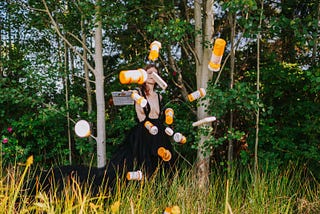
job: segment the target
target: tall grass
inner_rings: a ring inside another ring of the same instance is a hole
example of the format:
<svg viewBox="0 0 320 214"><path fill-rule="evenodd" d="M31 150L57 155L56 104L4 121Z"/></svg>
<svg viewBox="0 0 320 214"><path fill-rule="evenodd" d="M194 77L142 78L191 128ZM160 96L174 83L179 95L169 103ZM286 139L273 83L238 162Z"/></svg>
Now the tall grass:
<svg viewBox="0 0 320 214"><path fill-rule="evenodd" d="M210 185L205 189L198 189L195 174L192 169L181 169L172 177L167 177L160 172L152 179L140 181L131 181L126 184L119 181L112 193L102 189L98 196L91 195L89 186L83 187L72 179L62 193L53 188L50 192L38 192L34 198L24 193L22 183L27 181L28 177L33 177L32 168L28 170L28 165L17 165L9 167L2 173L0 191L0 213L116 213L163 213L165 208L176 205L180 208L181 213L206 213L210 214L215 213L251 213L255 214L264 213L296 213L300 214L311 213L320 213L320 200L319 196L320 186L317 181L307 169L300 168L293 164L282 170L261 170L255 179L249 168L234 171L227 177L225 173L217 170L210 175ZM31 171L26 177L26 170Z"/></svg>

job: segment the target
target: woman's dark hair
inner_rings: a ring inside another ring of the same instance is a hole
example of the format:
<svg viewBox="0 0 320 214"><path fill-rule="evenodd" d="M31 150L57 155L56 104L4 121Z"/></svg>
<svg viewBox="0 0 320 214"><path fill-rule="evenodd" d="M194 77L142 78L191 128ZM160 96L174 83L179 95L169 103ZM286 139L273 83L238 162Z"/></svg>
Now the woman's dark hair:
<svg viewBox="0 0 320 214"><path fill-rule="evenodd" d="M147 64L144 68L144 70L147 70L153 67L157 69L156 65L154 64Z"/></svg>

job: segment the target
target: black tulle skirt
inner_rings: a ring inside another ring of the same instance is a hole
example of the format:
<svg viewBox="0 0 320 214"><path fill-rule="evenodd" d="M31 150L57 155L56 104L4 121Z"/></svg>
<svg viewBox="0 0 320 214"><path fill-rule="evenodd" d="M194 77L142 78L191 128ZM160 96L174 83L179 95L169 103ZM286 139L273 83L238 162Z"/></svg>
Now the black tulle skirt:
<svg viewBox="0 0 320 214"><path fill-rule="evenodd" d="M155 135L150 134L146 127L144 125L145 121L139 123L129 131L124 141L115 152L110 161L107 168L107 175L110 181L114 180L117 175L120 176L129 171L141 170L144 176L149 177L153 175L155 171L159 169L172 170L176 159L171 142L169 136L165 132L165 127L160 119L146 119L158 128L158 133ZM165 161L158 155L158 149L161 147L170 151L172 159Z"/></svg>
<svg viewBox="0 0 320 214"><path fill-rule="evenodd" d="M153 175L159 170L164 170L166 175L171 176L175 168L176 157L169 137L165 132L165 127L160 119L147 119L158 128L158 133L155 135L150 134L148 130L144 126L144 122L139 123L129 131L124 141L115 152L106 167L100 168L84 166L60 166L50 169L48 172L38 173L37 178L33 179L26 183L25 187L30 195L36 195L36 186L40 184L43 190L48 191L58 185L58 190L61 191L68 182L62 182L66 178L75 177L80 182L85 184L86 183L91 185L91 189L94 194L98 194L101 187L107 187L112 190L115 186L115 182L117 178L126 180L126 172L141 170L144 178L148 178ZM170 151L172 159L165 161L158 155L158 149L161 147Z"/></svg>

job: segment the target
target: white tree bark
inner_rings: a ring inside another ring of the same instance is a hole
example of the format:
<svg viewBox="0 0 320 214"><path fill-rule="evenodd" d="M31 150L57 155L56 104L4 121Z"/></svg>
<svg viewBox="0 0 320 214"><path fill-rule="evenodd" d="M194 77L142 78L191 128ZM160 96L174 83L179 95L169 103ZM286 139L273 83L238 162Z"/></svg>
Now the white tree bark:
<svg viewBox="0 0 320 214"><path fill-rule="evenodd" d="M213 0L195 0L195 8L194 12L195 16L195 24L196 36L195 40L196 64L196 68L197 88L207 88L208 81L212 78L212 73L208 69L208 64L211 54L212 49L207 43L212 43L212 39L214 27ZM204 153L202 148L204 143L208 138L208 136L201 136L198 145L199 148L197 154L198 161L197 168L198 184L200 188L204 188L208 186L209 180L209 170L210 172L209 163L209 153ZM208 116L208 114L205 110L208 103L206 100L201 102L197 109L197 115L198 119L202 119Z"/></svg>
<svg viewBox="0 0 320 214"><path fill-rule="evenodd" d="M97 145L97 167L104 167L106 164L106 146L105 115L104 83L103 60L102 53L103 48L102 45L102 25L100 11L101 0L96 0L96 27L94 31L95 51L94 57L95 67L93 68L88 62L86 57L77 51L77 50L61 33L58 25L52 16L47 5L45 0L42 1L45 7L45 11L48 15L53 25L55 30L60 38L82 59L90 71L92 71L95 77L95 86L97 109L97 135L95 138ZM86 46L81 40L77 39L90 54L92 54Z"/></svg>
<svg viewBox="0 0 320 214"><path fill-rule="evenodd" d="M86 95L87 99L87 108L88 114L89 116L92 112L92 90L90 84L89 71L87 63L84 63L84 67L83 67L85 74ZM82 41L83 53L83 57L87 62L87 56L86 41L85 26L85 22L84 15L82 15L81 23Z"/></svg>
<svg viewBox="0 0 320 214"><path fill-rule="evenodd" d="M234 82L235 62L235 43L234 41L235 35L236 19L234 14L230 13L229 16L229 22L231 29L230 41L231 45L230 62L230 89L232 90L234 87ZM228 139L228 171L230 172L233 160L233 141L232 139ZM233 109L230 109L229 128L229 133L231 134L233 131L233 126L234 118Z"/></svg>
<svg viewBox="0 0 320 214"><path fill-rule="evenodd" d="M312 56L312 64L317 65L315 64L319 61L316 61L317 55L317 49L319 41L319 34L317 38L316 36L314 39L314 42ZM319 29L320 17L320 4L318 0L317 14L316 12L317 16L317 20L316 24L317 22L315 33L316 31L318 34Z"/></svg>
<svg viewBox="0 0 320 214"><path fill-rule="evenodd" d="M100 0L97 0L96 13L97 22L96 20L95 39L95 54L94 58L95 64L95 80L96 92L97 114L97 135L96 139L97 145L97 167L104 167L106 164L106 146L105 142L106 142L105 119L105 110L104 87L104 75L103 68L102 45L102 23L100 13Z"/></svg>
<svg viewBox="0 0 320 214"><path fill-rule="evenodd" d="M261 9L259 21L259 30L257 36L257 70L256 89L256 95L257 101L260 102L260 47L261 34L260 30L262 25L262 21L264 9L264 5L263 1L260 2L261 6ZM258 104L258 108L256 114L256 125L255 142L255 146L254 155L255 159L254 163L255 181L256 182L257 181L258 165L258 153L259 137L259 133L260 113L260 106L259 108L260 103Z"/></svg>

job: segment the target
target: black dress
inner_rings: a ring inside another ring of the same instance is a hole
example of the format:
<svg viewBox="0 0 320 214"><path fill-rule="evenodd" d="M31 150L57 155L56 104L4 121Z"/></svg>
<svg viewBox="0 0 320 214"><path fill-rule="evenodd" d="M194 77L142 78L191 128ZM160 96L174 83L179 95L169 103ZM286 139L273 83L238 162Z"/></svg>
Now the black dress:
<svg viewBox="0 0 320 214"><path fill-rule="evenodd" d="M152 176L157 169L163 169L170 173L173 168L175 160L176 160L169 136L165 133L164 116L162 107L161 106L160 97L158 94L158 102L160 106L160 113L157 119L153 119L149 118L150 108L149 102L143 109L146 116L145 120L140 122L130 130L124 141L116 151L116 152L111 158L107 168L107 175L110 183L117 177L117 172L120 178L128 172L131 171L141 170L144 176L148 178L148 177ZM158 154L158 149L162 147L171 152L171 159L164 161ZM148 130L144 125L146 121L149 121L158 128L158 133L155 135L150 134ZM141 94L146 98L145 93Z"/></svg>
<svg viewBox="0 0 320 214"><path fill-rule="evenodd" d="M64 182L64 178L75 177L81 183L91 185L91 189L94 194L98 194L101 187L107 187L110 189L114 189L116 178L124 179L127 172L132 171L141 170L145 178L152 176L157 169L164 170L168 175L172 175L174 165L176 158L169 137L165 132L163 110L161 107L160 97L158 94L158 99L160 107L160 116L156 119L149 118L150 108L149 104L143 109L146 116L145 120L139 123L130 130L124 141L115 152L107 166L102 168L83 166L60 166L53 168L46 172L39 172L35 178L26 183L25 187L30 195L36 195L36 187L40 184L43 190L48 192L53 189L58 185L58 190L62 191L65 186L68 182ZM158 149L162 147L171 152L171 159L164 161L158 154ZM149 121L158 128L158 133L155 135L150 134L144 125L145 121ZM145 98L146 96L142 93Z"/></svg>

